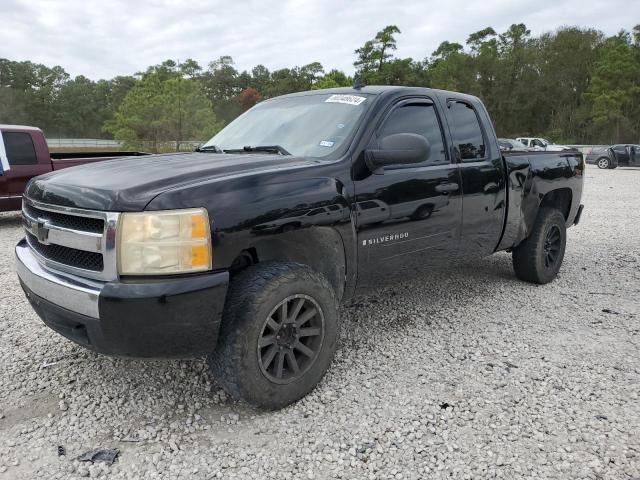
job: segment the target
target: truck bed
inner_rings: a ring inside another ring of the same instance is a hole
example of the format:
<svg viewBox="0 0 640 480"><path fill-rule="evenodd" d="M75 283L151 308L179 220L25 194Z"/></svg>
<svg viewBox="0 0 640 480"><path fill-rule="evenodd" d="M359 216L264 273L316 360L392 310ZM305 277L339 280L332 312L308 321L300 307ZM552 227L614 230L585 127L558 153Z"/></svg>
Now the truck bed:
<svg viewBox="0 0 640 480"><path fill-rule="evenodd" d="M530 232L536 217L539 207L539 200L554 189L554 196L562 195L569 196L569 209L564 213L569 225L573 224L579 208L579 201L582 190L582 177L584 170L584 161L583 154L577 150L560 152L536 151L514 151L502 153L507 179L507 212L502 238L496 250L508 249L520 243Z"/></svg>

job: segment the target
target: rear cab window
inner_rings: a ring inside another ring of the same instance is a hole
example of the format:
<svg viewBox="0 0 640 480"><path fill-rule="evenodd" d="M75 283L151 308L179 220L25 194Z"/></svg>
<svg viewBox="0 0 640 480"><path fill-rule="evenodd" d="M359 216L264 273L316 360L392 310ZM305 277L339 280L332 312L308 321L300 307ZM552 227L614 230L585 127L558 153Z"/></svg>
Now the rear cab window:
<svg viewBox="0 0 640 480"><path fill-rule="evenodd" d="M6 131L2 133L6 153L10 166L29 165L33 165L38 163L35 148L30 134L23 132L8 132Z"/></svg>
<svg viewBox="0 0 640 480"><path fill-rule="evenodd" d="M452 122L452 136L457 155L462 162L472 162L486 159L486 142L482 130L478 116L474 108L468 103L457 100L449 100L448 103L449 114Z"/></svg>

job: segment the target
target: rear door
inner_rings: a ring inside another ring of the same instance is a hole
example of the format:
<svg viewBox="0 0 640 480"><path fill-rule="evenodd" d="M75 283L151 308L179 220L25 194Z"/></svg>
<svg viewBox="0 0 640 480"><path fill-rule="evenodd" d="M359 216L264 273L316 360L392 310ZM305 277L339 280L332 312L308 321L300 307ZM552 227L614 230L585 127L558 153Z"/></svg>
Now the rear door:
<svg viewBox="0 0 640 480"><path fill-rule="evenodd" d="M370 144L374 149L379 140L388 135L400 133L412 133L424 136L431 145L431 155L419 164L385 167L383 175L368 173L364 178L354 180L356 196L355 212L358 243L358 289L367 289L387 282L410 278L430 267L448 263L456 256L459 238L462 207L458 167L450 158L443 133L440 113L432 100L426 97L404 98L395 103L385 116L376 130Z"/></svg>
<svg viewBox="0 0 640 480"><path fill-rule="evenodd" d="M447 100L447 116L453 144L454 155L459 163L463 198L462 215L462 229L460 247L460 256L474 258L491 254L497 246L502 233L506 211L506 191L504 167L501 153L495 141L488 141L495 137L488 115L484 109L464 100L451 99Z"/></svg>

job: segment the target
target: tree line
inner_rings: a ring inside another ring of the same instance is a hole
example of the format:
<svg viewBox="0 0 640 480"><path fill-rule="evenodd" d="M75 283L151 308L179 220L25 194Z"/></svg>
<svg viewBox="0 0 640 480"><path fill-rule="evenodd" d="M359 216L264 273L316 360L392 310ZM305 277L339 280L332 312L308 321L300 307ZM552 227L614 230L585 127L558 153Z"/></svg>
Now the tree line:
<svg viewBox="0 0 640 480"><path fill-rule="evenodd" d="M355 75L365 84L424 86L468 93L478 96L485 102L500 136L545 136L562 143L599 143L640 142L640 26L608 37L596 29L566 27L534 37L524 24L513 24L506 32L498 33L490 27L471 33L464 44L444 41L430 55L420 60L395 56L400 29L392 25L386 27L355 51ZM260 100L292 92L353 85L354 78L339 70L326 70L320 62L271 71L261 64L243 72L237 69L231 57L223 56L203 67L191 59L181 62L169 60L132 75L94 81L82 75L73 78L60 66L51 67L26 61L0 60L0 123L37 125L50 137L113 138L124 141L128 147L149 146L158 150L161 142L172 141L178 149L181 141L206 139Z"/></svg>

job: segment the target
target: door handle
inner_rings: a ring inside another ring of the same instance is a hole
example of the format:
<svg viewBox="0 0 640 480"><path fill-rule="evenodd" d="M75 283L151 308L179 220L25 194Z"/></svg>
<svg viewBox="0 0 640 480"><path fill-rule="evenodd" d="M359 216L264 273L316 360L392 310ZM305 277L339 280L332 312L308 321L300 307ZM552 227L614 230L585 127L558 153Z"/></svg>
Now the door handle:
<svg viewBox="0 0 640 480"><path fill-rule="evenodd" d="M457 191L459 189L459 185L456 183L444 183L435 186L435 191L439 193L448 194L448 193Z"/></svg>

